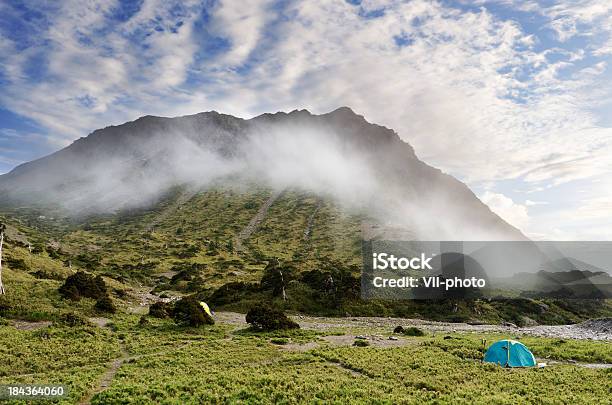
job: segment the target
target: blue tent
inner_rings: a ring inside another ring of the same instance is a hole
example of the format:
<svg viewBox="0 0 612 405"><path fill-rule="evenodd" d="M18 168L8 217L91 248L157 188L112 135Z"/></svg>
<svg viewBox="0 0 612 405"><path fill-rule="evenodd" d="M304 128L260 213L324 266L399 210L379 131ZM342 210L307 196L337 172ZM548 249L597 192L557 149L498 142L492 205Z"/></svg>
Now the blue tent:
<svg viewBox="0 0 612 405"><path fill-rule="evenodd" d="M534 356L527 347L518 341L510 340L500 340L489 347L484 357L484 361L497 364L506 367L535 367L537 364Z"/></svg>

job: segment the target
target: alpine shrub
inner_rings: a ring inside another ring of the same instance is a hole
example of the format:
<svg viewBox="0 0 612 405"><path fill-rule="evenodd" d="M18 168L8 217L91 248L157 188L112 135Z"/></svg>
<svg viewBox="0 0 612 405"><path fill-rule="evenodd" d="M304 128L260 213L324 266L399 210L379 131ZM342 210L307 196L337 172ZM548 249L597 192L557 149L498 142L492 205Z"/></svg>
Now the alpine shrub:
<svg viewBox="0 0 612 405"><path fill-rule="evenodd" d="M78 300L83 297L98 299L105 297L107 294L107 287L101 276L94 276L81 271L80 271L66 278L64 284L59 289L60 294L65 298L74 300Z"/></svg>
<svg viewBox="0 0 612 405"><path fill-rule="evenodd" d="M190 297L185 297L175 303L174 308L172 312L172 316L176 323L179 324L193 326L199 326L207 324L210 325L214 324L214 319L209 315L206 312L195 297L189 296Z"/></svg>
<svg viewBox="0 0 612 405"><path fill-rule="evenodd" d="M252 327L258 330L267 331L291 329L298 329L300 328L298 324L286 316L282 311L263 306L258 306L250 309L246 316L246 322L252 325Z"/></svg>

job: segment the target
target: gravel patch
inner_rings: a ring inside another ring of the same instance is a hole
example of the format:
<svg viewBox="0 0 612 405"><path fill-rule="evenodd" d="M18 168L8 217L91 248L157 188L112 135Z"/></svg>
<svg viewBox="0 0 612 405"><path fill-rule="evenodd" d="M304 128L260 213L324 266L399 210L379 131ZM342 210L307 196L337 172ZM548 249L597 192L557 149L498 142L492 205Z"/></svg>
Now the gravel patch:
<svg viewBox="0 0 612 405"><path fill-rule="evenodd" d="M15 328L19 330L32 331L48 327L53 323L50 321L39 321L35 322L25 321L15 321L12 323Z"/></svg>
<svg viewBox="0 0 612 405"><path fill-rule="evenodd" d="M404 327L415 326L428 332L453 333L457 332L480 333L499 333L515 335L526 335L544 337L570 339L612 341L612 318L606 318L589 320L579 324L571 325L544 325L524 327L517 327L510 325L476 325L472 324L429 321L417 319L366 317L350 317L344 318L316 317L300 315L290 317L298 322L302 328L323 331L328 331L342 329L355 329L370 330L374 329L380 331L388 330L390 333L398 324ZM247 326L244 315L232 312L217 312L214 317L218 322L231 324L239 326Z"/></svg>

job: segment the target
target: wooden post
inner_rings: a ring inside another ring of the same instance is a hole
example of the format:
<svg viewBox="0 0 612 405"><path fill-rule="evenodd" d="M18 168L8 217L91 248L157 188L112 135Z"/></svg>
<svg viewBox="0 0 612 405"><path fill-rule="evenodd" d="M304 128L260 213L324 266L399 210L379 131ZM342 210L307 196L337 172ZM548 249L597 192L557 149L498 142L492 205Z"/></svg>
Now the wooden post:
<svg viewBox="0 0 612 405"><path fill-rule="evenodd" d="M4 224L0 224L0 295L4 295L5 291L2 280L2 251L4 235L6 227Z"/></svg>

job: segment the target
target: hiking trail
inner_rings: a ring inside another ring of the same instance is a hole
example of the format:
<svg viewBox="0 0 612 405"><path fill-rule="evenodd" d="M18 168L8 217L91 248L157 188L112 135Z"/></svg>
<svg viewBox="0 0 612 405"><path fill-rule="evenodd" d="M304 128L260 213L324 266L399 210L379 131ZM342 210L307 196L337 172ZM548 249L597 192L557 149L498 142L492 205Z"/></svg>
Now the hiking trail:
<svg viewBox="0 0 612 405"><path fill-rule="evenodd" d="M271 195L260 207L258 211L255 215L246 226L242 229L234 239L234 244L235 250L239 252L244 251L244 247L243 242L246 240L255 232L266 217L269 209L276 200L281 196L284 191L274 191Z"/></svg>
<svg viewBox="0 0 612 405"><path fill-rule="evenodd" d="M97 383L95 388L87 394L85 398L78 403L81 405L87 405L91 404L91 401L95 395L107 389L110 385L116 374L125 361L129 360L129 355L126 348L124 343L121 342L121 356L112 361L107 369L102 375Z"/></svg>
<svg viewBox="0 0 612 405"><path fill-rule="evenodd" d="M322 205L322 200L318 199L317 203L313 211L308 218L306 227L303 234L303 238L306 242L307 241L311 238L312 229L314 225L314 221L317 214Z"/></svg>
<svg viewBox="0 0 612 405"><path fill-rule="evenodd" d="M130 356L124 342L120 342L121 351L121 355L109 363L109 367L107 369L102 375L98 381L95 388L89 392L85 398L78 403L81 405L87 405L91 404L91 400L98 394L108 389L113 381L115 376L123 364L129 361L137 360L145 357L162 355L181 350L195 342L187 341L178 346L167 348L169 349L143 354Z"/></svg>

